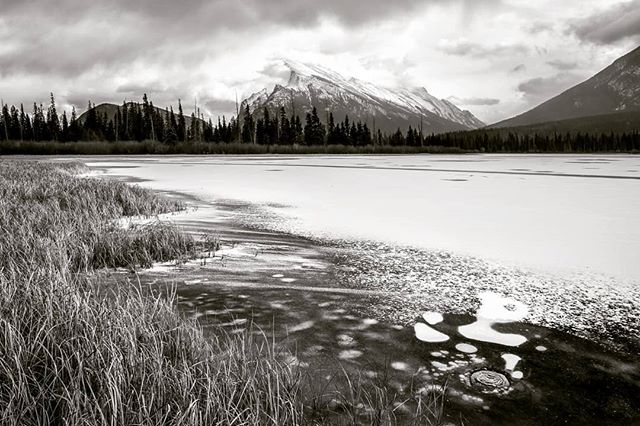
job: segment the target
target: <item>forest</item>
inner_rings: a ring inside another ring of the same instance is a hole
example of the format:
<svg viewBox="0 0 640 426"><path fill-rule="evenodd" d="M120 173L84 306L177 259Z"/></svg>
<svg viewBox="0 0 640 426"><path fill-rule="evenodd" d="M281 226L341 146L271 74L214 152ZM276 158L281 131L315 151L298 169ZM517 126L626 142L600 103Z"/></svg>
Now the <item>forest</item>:
<svg viewBox="0 0 640 426"><path fill-rule="evenodd" d="M275 112L265 108L257 113L246 106L241 114L241 119L221 117L215 122L204 119L198 110L186 117L180 100L176 111L171 107L163 109L155 107L145 93L141 103L125 102L109 114L89 102L86 113L79 117L74 107L69 115L65 110L59 115L52 92L48 108L34 103L31 114L25 112L24 106L3 105L0 117L0 140L16 142L59 142L95 141L99 142L148 141L171 145L208 144L246 144L268 146L338 146L362 148L367 147L409 147L430 152L437 146L445 151L482 152L584 152L640 152L640 134L637 130L625 131L564 131L537 129L532 133L519 128L501 129L486 129L438 134L426 134L416 128L400 129L390 134L371 130L367 123L351 121L347 115L342 121L336 121L330 112L326 123L321 122L315 107L301 119L299 115L288 114L283 106Z"/></svg>

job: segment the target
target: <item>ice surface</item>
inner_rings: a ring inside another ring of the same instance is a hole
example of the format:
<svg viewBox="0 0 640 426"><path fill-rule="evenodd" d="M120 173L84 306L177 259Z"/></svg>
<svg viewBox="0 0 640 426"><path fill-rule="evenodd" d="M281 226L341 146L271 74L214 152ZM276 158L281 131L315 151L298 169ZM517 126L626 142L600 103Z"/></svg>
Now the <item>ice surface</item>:
<svg viewBox="0 0 640 426"><path fill-rule="evenodd" d="M410 367L407 363L400 361L395 361L390 364L391 368L392 368L399 371L407 371L411 368Z"/></svg>
<svg viewBox="0 0 640 426"><path fill-rule="evenodd" d="M432 343L443 342L449 340L449 336L438 331L427 325L423 323L415 323L414 328L416 338L422 341Z"/></svg>
<svg viewBox="0 0 640 426"><path fill-rule="evenodd" d="M426 312L422 315L424 319L428 324L433 325L437 324L443 321L443 317L442 314L435 312Z"/></svg>
<svg viewBox="0 0 640 426"><path fill-rule="evenodd" d="M509 370L510 371L514 370L516 366L521 359L518 355L510 354L506 353L508 354L503 354L502 357L505 361L505 370Z"/></svg>
<svg viewBox="0 0 640 426"><path fill-rule="evenodd" d="M290 328L289 327L289 332L292 333L305 330L312 328L315 324L315 322L310 320L309 321L305 321L297 325Z"/></svg>
<svg viewBox="0 0 640 426"><path fill-rule="evenodd" d="M348 350L344 350L339 353L338 358L343 360L347 360L359 358L361 355L362 357L362 352L358 350L350 349Z"/></svg>
<svg viewBox="0 0 640 426"><path fill-rule="evenodd" d="M142 180L141 185L163 191L177 191L214 203L219 200L239 200L258 207L246 213L246 223L300 235L345 242L345 263L353 270L347 278L349 289L365 289L390 293L383 309L397 313L411 309L405 317L388 317L395 324L408 323L426 308L440 312L473 313L482 290L508 294L529 308L528 322L551 326L561 325L586 338L594 333L639 335L640 229L640 160L637 156L531 155L493 155L421 156L344 156L140 157L86 158L87 163L108 175L125 175ZM253 258L257 253L246 246L222 253L227 258ZM210 221L220 217L220 211L205 208L188 215ZM496 337L489 325L496 321L485 319L475 329ZM510 319L518 304L506 305L506 319ZM276 275L284 269L275 269L268 275ZM275 167L282 173L267 172Z"/></svg>
<svg viewBox="0 0 640 426"><path fill-rule="evenodd" d="M140 184L158 189L185 192L211 201L221 198L291 206L287 208L267 208L286 219L270 226L298 234L348 239L355 238L432 249L448 250L509 264L559 270L587 271L640 280L640 263L636 260L640 247L640 159L633 156L567 156L469 155L465 156L285 157L185 157L138 159L119 158L115 161L89 161L92 166L139 166L134 168L108 170L108 174L122 174L149 180ZM276 166L284 171L279 173L265 172L265 166ZM465 178L465 182L443 180Z"/></svg>
<svg viewBox="0 0 640 426"><path fill-rule="evenodd" d="M464 343L460 343L455 346L457 350L461 352L470 354L472 353L476 353L478 349L474 346L470 344Z"/></svg>
<svg viewBox="0 0 640 426"><path fill-rule="evenodd" d="M523 320L527 316L528 308L522 303L511 298L505 297L495 293L485 292L480 295L481 305L476 314L476 321L471 324L458 327L459 333L469 339L509 346L519 346L528 340L526 337L518 334L504 333L499 332L492 328L493 323L503 323Z"/></svg>

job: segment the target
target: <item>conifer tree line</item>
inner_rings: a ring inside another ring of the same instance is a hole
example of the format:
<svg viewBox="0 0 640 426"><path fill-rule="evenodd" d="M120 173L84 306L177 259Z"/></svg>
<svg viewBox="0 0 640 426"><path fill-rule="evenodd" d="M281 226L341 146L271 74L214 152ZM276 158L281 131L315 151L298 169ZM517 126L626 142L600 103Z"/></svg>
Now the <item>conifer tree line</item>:
<svg viewBox="0 0 640 426"><path fill-rule="evenodd" d="M374 143L374 139L366 123L350 121L348 116L341 122L336 124L332 113L329 113L326 125L321 122L316 108L314 106L311 112L306 114L303 124L299 116L294 114L287 115L285 108L281 107L277 114L273 114L268 108L264 108L262 116L255 121L248 105L244 111L242 131L242 141L246 143L255 143L261 145L291 145L295 144L311 146L328 145L368 146ZM379 133L380 143L383 135Z"/></svg>
<svg viewBox="0 0 640 426"><path fill-rule="evenodd" d="M193 112L187 120L180 100L176 112L173 107L159 109L144 95L141 103L125 102L109 115L105 112L101 114L90 101L83 119L78 117L74 107L68 115L65 110L59 115L53 93L48 108L35 104L29 114L22 104L18 107L3 104L0 115L0 141L56 141L61 142L84 141L137 141L150 140L165 143L239 143L263 145L339 145L361 147L374 145L385 146L405 146L422 148L437 147L467 151L492 152L589 152L613 151L628 152L640 151L640 135L639 131L602 133L562 133L528 134L492 129L426 135L410 125L406 132L399 129L392 133L372 132L366 122L351 121L348 116L336 123L332 111L328 114L326 122L322 122L315 107L301 119L297 114L288 114L283 106L276 111L264 108L260 116L254 115L247 104L244 109L241 122L234 116L228 122L224 116L213 123L211 119L205 120Z"/></svg>
<svg viewBox="0 0 640 426"><path fill-rule="evenodd" d="M88 103L86 114L82 120L78 116L74 106L69 114L65 111L58 115L54 95L50 94L50 105L46 108L42 105L33 104L32 114L26 113L23 104L19 107L3 105L0 117L0 140L27 141L57 141L61 142L84 141L138 141L149 140L168 143L189 142L221 142L230 143L236 141L239 135L237 121L233 118L228 121L223 117L214 124L210 119L206 121L192 113L188 124L180 100L176 113L172 107L165 109L156 108L145 93L142 103L126 102L116 108L115 114L99 113L94 104Z"/></svg>

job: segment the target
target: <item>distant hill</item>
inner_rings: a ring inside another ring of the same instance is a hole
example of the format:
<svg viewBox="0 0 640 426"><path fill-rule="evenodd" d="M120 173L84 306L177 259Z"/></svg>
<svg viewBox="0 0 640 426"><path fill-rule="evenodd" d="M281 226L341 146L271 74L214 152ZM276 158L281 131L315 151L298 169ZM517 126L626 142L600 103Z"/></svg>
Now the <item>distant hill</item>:
<svg viewBox="0 0 640 426"><path fill-rule="evenodd" d="M601 134L613 133L620 134L640 131L640 111L629 111L614 113L574 118L519 126L507 127L488 127L477 131L480 132L486 132L490 134L496 132L503 134L514 133L521 135L534 135L547 136L556 133L568 133L575 134L579 133L596 135Z"/></svg>
<svg viewBox="0 0 640 426"><path fill-rule="evenodd" d="M123 106L109 103L103 103L98 105L93 108L99 116L104 116L105 112L108 119L112 120L116 117L117 109ZM191 117L189 113L189 115L185 114L185 122L188 128L191 126ZM80 115L78 119L82 124L86 118L88 111L86 111ZM166 110L154 106L155 111L164 115ZM131 106L132 104L142 106L138 103L130 102L126 105ZM177 118L177 112L175 109L174 112ZM200 119L196 119L202 122L204 121Z"/></svg>
<svg viewBox="0 0 640 426"><path fill-rule="evenodd" d="M403 132L410 126L418 129L422 124L424 133L440 133L449 131L475 129L486 125L470 112L459 108L447 100L439 99L427 92L426 88L400 89L389 89L367 82L342 76L336 72L317 65L305 64L285 59L284 64L291 70L288 83L284 86L277 84L271 93L265 89L252 95L242 102L242 109L248 105L251 111L258 115L262 114L262 110L266 107L273 111L284 107L289 115L294 108L304 121L304 115L316 106L322 121L326 121L326 115L331 111L336 122L344 120L347 114L352 121L360 121L388 133L396 131L399 127Z"/></svg>
<svg viewBox="0 0 640 426"><path fill-rule="evenodd" d="M571 88L559 95L524 113L512 118L494 124L489 127L504 127L525 126L537 123L545 123L568 119L601 116L597 121L602 128L607 127L603 121L605 115L616 122L611 125L619 125L624 118L618 120L611 114L629 111L640 111L640 46L634 50L615 61L614 63L586 81ZM588 126L584 123L580 125Z"/></svg>

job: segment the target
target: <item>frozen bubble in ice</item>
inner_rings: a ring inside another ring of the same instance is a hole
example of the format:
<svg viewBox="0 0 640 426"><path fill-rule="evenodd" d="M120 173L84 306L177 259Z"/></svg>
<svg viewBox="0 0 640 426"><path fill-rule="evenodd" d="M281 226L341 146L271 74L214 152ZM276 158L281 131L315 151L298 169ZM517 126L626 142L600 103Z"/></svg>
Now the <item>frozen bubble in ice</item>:
<svg viewBox="0 0 640 426"><path fill-rule="evenodd" d="M449 336L436 330L433 328L423 323L416 323L414 327L415 334L417 339L426 342L432 343L443 342L449 340Z"/></svg>
<svg viewBox="0 0 640 426"><path fill-rule="evenodd" d="M433 325L437 324L443 321L443 317L442 314L435 312L429 312L431 311L423 313L423 317L424 319L428 324Z"/></svg>
<svg viewBox="0 0 640 426"><path fill-rule="evenodd" d="M340 346L352 346L356 344L355 340L352 336L344 334L341 334L337 336L338 344Z"/></svg>
<svg viewBox="0 0 640 426"><path fill-rule="evenodd" d="M312 327L316 323L313 321L305 321L303 322L290 328L289 331L290 333L294 333L299 331L306 330Z"/></svg>
<svg viewBox="0 0 640 426"><path fill-rule="evenodd" d="M339 353L338 358L341 359L345 360L354 359L360 357L362 354L362 352L358 350L350 349L348 350L344 350Z"/></svg>
<svg viewBox="0 0 640 426"><path fill-rule="evenodd" d="M536 348L535 349L540 352L544 352L548 350L547 349L545 346L539 345L541 346L536 346Z"/></svg>
<svg viewBox="0 0 640 426"><path fill-rule="evenodd" d="M431 361L431 365L439 370L447 370L448 368L449 367L445 364L437 361Z"/></svg>
<svg viewBox="0 0 640 426"><path fill-rule="evenodd" d="M477 348L474 346L470 344L464 343L460 343L455 346L458 351L469 354L477 352Z"/></svg>
<svg viewBox="0 0 640 426"><path fill-rule="evenodd" d="M505 369L510 371L515 369L516 366L521 359L519 356L512 354L503 354L502 357L505 361L506 365L505 364Z"/></svg>
<svg viewBox="0 0 640 426"><path fill-rule="evenodd" d="M525 318L529 310L526 305L514 299L502 296L498 294L489 292L480 293L481 305L476 314L476 321L471 324L458 327L458 332L465 337L474 340L514 347L519 346L528 340L526 337L518 334L502 333L495 330L491 327L495 323L505 323L519 321Z"/></svg>
<svg viewBox="0 0 640 426"><path fill-rule="evenodd" d="M405 371L409 370L409 366L407 363L398 361L397 361L390 363L391 368L392 368L399 371Z"/></svg>

